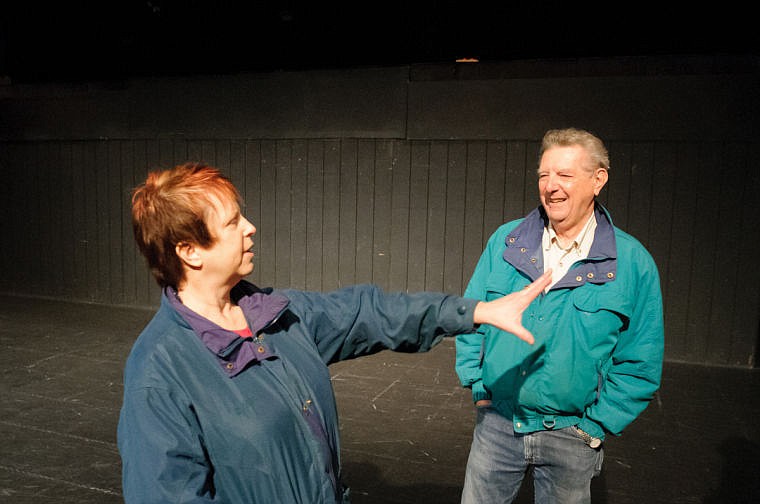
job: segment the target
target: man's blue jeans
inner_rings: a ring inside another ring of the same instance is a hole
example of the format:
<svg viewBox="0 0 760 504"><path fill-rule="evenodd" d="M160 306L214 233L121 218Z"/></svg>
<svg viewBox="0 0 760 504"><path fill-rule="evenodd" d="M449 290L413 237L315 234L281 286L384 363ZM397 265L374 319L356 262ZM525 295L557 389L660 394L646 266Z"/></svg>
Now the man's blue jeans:
<svg viewBox="0 0 760 504"><path fill-rule="evenodd" d="M467 468L461 504L509 504L516 496L527 469L532 465L536 504L573 504L590 503L590 485L592 478L600 474L603 458L603 448L592 449L570 428L542 431L527 434L515 433L512 422L489 407L479 407Z"/></svg>

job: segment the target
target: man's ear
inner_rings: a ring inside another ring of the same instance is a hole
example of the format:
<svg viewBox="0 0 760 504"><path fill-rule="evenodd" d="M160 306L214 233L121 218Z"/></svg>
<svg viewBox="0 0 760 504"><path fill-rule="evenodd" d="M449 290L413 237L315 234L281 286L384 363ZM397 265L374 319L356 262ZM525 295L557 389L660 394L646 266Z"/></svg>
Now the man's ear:
<svg viewBox="0 0 760 504"><path fill-rule="evenodd" d="M179 242L175 247L175 252L180 259L187 267L195 269L199 268L202 264L202 259L195 245L187 242Z"/></svg>
<svg viewBox="0 0 760 504"><path fill-rule="evenodd" d="M596 170L594 177L594 183L595 187L594 192L597 197L608 180L608 173L606 169L600 169L602 168Z"/></svg>

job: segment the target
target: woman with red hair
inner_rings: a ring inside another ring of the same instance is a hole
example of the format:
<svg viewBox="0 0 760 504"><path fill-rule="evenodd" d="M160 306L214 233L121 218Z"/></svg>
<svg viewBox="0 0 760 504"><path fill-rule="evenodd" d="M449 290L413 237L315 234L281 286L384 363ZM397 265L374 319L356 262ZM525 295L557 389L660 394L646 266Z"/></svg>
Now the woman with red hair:
<svg viewBox="0 0 760 504"><path fill-rule="evenodd" d="M243 279L253 271L253 237L257 228L241 214L241 198L233 184L214 168L200 164L188 164L153 173L133 193L132 210L135 239L163 293L160 308L134 344L125 368L123 404L118 427L118 445L122 457L124 498L127 503L200 503L204 502L313 504L349 502L340 474L337 408L328 369L330 363L384 350L426 351L447 335L469 332L478 324L493 324L532 343L532 335L521 326L521 313L549 282L549 272L525 290L488 303L439 293L389 294L372 285L354 286L327 293L262 289Z"/></svg>

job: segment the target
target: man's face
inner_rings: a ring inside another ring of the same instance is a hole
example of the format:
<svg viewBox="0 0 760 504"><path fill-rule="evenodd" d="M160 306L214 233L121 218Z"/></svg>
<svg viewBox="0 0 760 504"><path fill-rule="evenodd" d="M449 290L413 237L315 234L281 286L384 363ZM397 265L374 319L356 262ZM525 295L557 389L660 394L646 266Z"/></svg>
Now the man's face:
<svg viewBox="0 0 760 504"><path fill-rule="evenodd" d="M594 168L590 155L582 146L562 146L548 149L542 156L538 172L538 183L541 202L555 231L561 234L572 234L572 239L581 230L593 211L594 201L607 180L607 170Z"/></svg>
<svg viewBox="0 0 760 504"><path fill-rule="evenodd" d="M211 275L221 283L235 284L241 279L252 272L254 268L253 261L254 253L250 250L253 246L252 236L256 233L256 228L241 213L237 202L231 201L223 201L213 198L214 204L205 219L210 233L216 240L214 244L207 248L200 248L198 252L202 255L203 263L203 270L206 275Z"/></svg>

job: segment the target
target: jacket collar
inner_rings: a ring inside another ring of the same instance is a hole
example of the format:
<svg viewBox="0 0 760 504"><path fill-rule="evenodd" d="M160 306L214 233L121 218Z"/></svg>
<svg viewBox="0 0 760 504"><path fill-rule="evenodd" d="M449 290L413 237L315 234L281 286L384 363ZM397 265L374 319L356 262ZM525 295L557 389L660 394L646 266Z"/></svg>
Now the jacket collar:
<svg viewBox="0 0 760 504"><path fill-rule="evenodd" d="M587 282L599 284L613 281L617 273L617 252L614 226L608 211L596 202L594 210L597 223L594 239L587 258L570 270L552 289L579 286ZM506 236L503 257L505 261L533 280L539 277L544 269L541 242L544 229L548 224L548 216L540 205L528 214L523 221Z"/></svg>
<svg viewBox="0 0 760 504"><path fill-rule="evenodd" d="M168 304L179 314L205 345L217 358L221 367L229 376L235 376L252 362L277 357L268 344L257 337L263 330L275 322L286 309L290 301L286 297L271 293L271 289L263 290L248 282L242 281L231 290L232 298L243 310L250 329L255 337L242 337L234 332L224 329L188 308L180 300L175 289L170 287L164 289L162 303Z"/></svg>

